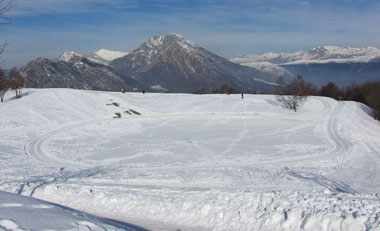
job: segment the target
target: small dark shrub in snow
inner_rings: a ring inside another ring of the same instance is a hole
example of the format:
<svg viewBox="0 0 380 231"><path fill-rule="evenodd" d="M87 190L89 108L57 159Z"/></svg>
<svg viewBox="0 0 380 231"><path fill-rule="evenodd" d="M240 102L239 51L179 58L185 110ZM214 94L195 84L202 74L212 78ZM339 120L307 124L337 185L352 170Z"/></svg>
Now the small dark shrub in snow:
<svg viewBox="0 0 380 231"><path fill-rule="evenodd" d="M238 91L233 88L228 86L229 85L224 84L218 89L216 89L211 92L214 94L230 94L239 93Z"/></svg>
<svg viewBox="0 0 380 231"><path fill-rule="evenodd" d="M195 94L207 94L206 90L204 89L206 88L201 88L196 90L192 93Z"/></svg>

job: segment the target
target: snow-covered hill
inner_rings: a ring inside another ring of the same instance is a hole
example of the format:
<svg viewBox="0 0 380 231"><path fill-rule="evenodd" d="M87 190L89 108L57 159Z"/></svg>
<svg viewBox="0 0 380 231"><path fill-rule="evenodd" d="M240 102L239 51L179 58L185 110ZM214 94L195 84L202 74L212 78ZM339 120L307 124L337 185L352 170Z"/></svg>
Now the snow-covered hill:
<svg viewBox="0 0 380 231"><path fill-rule="evenodd" d="M244 99L236 95L149 94L90 91L66 89L25 89L23 98L15 100L11 91L6 94L6 102L0 104L0 190L42 199L100 216L135 224L153 230L374 230L380 229L380 144L378 140L380 133L380 124L367 114L369 109L361 104L350 102L341 102L321 97L310 97L297 113L286 109L277 103L272 95L245 95ZM9 207L0 205L0 215L13 210ZM0 221L8 222L9 218L0 217ZM33 227L22 226L27 230Z"/></svg>

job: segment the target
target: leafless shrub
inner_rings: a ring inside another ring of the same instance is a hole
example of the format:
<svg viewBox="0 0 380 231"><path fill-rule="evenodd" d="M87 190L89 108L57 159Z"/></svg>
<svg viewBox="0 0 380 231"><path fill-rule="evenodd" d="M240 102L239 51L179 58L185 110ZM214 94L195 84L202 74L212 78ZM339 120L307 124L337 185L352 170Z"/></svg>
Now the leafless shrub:
<svg viewBox="0 0 380 231"><path fill-rule="evenodd" d="M287 83L286 84L281 76L277 81L276 94L276 100L283 104L286 107L296 112L298 107L306 100L308 95L316 95L317 91L313 85L304 81L302 76L298 75L296 78Z"/></svg>
<svg viewBox="0 0 380 231"><path fill-rule="evenodd" d="M26 81L24 77L22 77L20 73L17 69L18 68L12 68L8 76L9 82L10 87L15 91L15 94L16 98L21 98L22 96L22 91Z"/></svg>

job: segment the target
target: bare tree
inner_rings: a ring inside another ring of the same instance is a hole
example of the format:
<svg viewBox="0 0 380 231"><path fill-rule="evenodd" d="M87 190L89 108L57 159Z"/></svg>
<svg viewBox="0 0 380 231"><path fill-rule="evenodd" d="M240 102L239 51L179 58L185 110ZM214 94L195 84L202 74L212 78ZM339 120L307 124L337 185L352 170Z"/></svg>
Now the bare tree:
<svg viewBox="0 0 380 231"><path fill-rule="evenodd" d="M15 92L16 99L17 98L21 98L22 96L22 91L26 81L25 80L21 75L17 68L12 68L8 76L10 86Z"/></svg>
<svg viewBox="0 0 380 231"><path fill-rule="evenodd" d="M6 78L5 74L0 68L0 96L1 102L4 102L4 98L5 94L8 89L8 82Z"/></svg>
<svg viewBox="0 0 380 231"><path fill-rule="evenodd" d="M0 0L0 24L9 24L10 22L10 20L9 19L5 17L5 13L12 9L15 5L15 1L13 0ZM5 42L2 44L0 44L0 54L3 53L5 46L6 48L7 43Z"/></svg>
<svg viewBox="0 0 380 231"><path fill-rule="evenodd" d="M380 120L380 82L367 82L361 86L361 91L363 95L365 100L364 103L366 104L373 109L372 114L373 112L373 117L378 120Z"/></svg>
<svg viewBox="0 0 380 231"><path fill-rule="evenodd" d="M338 99L342 98L343 94L343 93L338 87L335 83L331 82L329 82L329 83L321 87L320 91L319 89L319 94L322 96L330 97L331 98Z"/></svg>
<svg viewBox="0 0 380 231"><path fill-rule="evenodd" d="M316 90L314 86L312 84L308 83L305 82L302 76L298 75L297 76L297 77L286 84L281 76L277 81L276 94L276 100L282 103L288 108L293 110L296 112L298 107L306 100L307 96L311 95L316 94Z"/></svg>

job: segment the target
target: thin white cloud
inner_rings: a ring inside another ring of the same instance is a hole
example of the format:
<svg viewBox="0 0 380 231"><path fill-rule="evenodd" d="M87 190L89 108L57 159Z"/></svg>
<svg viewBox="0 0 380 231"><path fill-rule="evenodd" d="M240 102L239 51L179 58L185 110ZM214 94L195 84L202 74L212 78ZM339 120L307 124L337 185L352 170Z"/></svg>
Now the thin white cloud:
<svg viewBox="0 0 380 231"><path fill-rule="evenodd" d="M87 12L95 10L101 10L102 7L107 6L112 8L123 9L133 8L137 7L138 0L110 0L106 1L102 0L47 0L17 0L17 4L10 14L14 16L27 16L45 14L57 14L78 13Z"/></svg>

